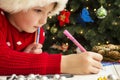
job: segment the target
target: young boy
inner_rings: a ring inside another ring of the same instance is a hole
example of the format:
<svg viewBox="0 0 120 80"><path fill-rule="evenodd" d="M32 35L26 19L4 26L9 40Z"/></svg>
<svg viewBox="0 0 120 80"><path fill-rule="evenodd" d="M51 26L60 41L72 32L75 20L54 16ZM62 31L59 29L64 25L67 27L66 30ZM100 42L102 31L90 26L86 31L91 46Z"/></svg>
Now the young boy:
<svg viewBox="0 0 120 80"><path fill-rule="evenodd" d="M45 37L44 35L44 31L42 27L46 23L48 15L49 16L51 16L57 14L62 10L64 9L67 2L67 0L0 0L0 75L4 75L19 74L27 75L31 73L36 74L57 74L61 73L78 74L83 74L98 73L102 66L101 63L103 57L99 54L92 52L86 52L79 54L62 55L60 54L49 54L46 52L42 52L42 46L44 42ZM40 29L40 38L39 43L34 43L35 33L39 27Z"/></svg>

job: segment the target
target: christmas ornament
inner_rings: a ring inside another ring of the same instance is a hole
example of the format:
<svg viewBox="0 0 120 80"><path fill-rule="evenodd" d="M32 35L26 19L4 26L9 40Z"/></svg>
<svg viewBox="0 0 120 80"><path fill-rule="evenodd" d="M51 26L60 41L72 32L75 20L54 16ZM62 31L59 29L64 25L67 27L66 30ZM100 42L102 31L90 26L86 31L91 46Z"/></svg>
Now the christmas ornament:
<svg viewBox="0 0 120 80"><path fill-rule="evenodd" d="M50 32L53 34L57 32L58 31L57 27L53 26L52 28L51 26Z"/></svg>
<svg viewBox="0 0 120 80"><path fill-rule="evenodd" d="M107 15L107 10L102 6L97 10L96 14L99 19L102 19L106 17Z"/></svg>
<svg viewBox="0 0 120 80"><path fill-rule="evenodd" d="M119 80L115 75L111 74L107 75L109 76L105 76L101 77L101 76L96 80Z"/></svg>
<svg viewBox="0 0 120 80"><path fill-rule="evenodd" d="M109 79L107 80L118 80L116 76L112 74L111 74L110 75L109 74L107 78Z"/></svg>
<svg viewBox="0 0 120 80"><path fill-rule="evenodd" d="M101 77L101 76L96 80L108 80L106 76Z"/></svg>
<svg viewBox="0 0 120 80"><path fill-rule="evenodd" d="M27 80L34 80L36 77L36 75L32 74L30 74L27 76Z"/></svg>
<svg viewBox="0 0 120 80"><path fill-rule="evenodd" d="M69 45L64 43L61 44L63 45L59 45L53 44L51 47L51 48L61 50L64 52L68 50Z"/></svg>
<svg viewBox="0 0 120 80"><path fill-rule="evenodd" d="M62 12L61 10L59 17L58 15L59 24L60 26L64 26L65 23L69 23L70 12L68 11L63 10Z"/></svg>
<svg viewBox="0 0 120 80"><path fill-rule="evenodd" d="M59 80L67 80L65 76L61 76Z"/></svg>
<svg viewBox="0 0 120 80"><path fill-rule="evenodd" d="M53 78L53 80L59 80L60 76L59 74L55 74Z"/></svg>
<svg viewBox="0 0 120 80"><path fill-rule="evenodd" d="M42 75L41 80L48 80L48 77L47 76L43 76Z"/></svg>
<svg viewBox="0 0 120 80"><path fill-rule="evenodd" d="M21 75L19 75L16 80L25 80L25 76ZM28 78L27 80L29 80Z"/></svg>
<svg viewBox="0 0 120 80"><path fill-rule="evenodd" d="M7 77L7 79L5 80L67 80L65 79L73 76L74 75L66 74L62 74L48 75L44 75L34 74L24 75L26 76L22 75L18 75L14 74L11 76Z"/></svg>
<svg viewBox="0 0 120 80"><path fill-rule="evenodd" d="M78 19L77 17L77 22L82 24L82 26L86 26L85 22L94 22L90 16L89 11L85 8L83 8L81 14L80 12Z"/></svg>
<svg viewBox="0 0 120 80"><path fill-rule="evenodd" d="M16 74L12 74L11 77L7 78L10 80L13 80L17 78L17 75Z"/></svg>
<svg viewBox="0 0 120 80"><path fill-rule="evenodd" d="M94 22L90 16L90 15L87 9L85 7L84 9L83 7L82 12L80 16L83 20L85 22Z"/></svg>

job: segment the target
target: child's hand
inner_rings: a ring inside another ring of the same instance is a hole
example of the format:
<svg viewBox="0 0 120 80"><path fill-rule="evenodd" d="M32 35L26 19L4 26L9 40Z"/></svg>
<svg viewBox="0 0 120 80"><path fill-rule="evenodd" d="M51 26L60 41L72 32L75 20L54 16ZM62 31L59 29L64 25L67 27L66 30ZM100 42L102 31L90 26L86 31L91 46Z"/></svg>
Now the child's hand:
<svg viewBox="0 0 120 80"><path fill-rule="evenodd" d="M61 67L61 73L77 74L85 74L98 73L102 67L101 62L103 58L102 55L98 54L99 53L89 52L84 52L86 53L76 54L72 54L64 56L62 56Z"/></svg>
<svg viewBox="0 0 120 80"><path fill-rule="evenodd" d="M24 51L24 52L29 53L33 53L38 54L42 53L42 44L37 43L39 44L34 43L32 44L30 44Z"/></svg>

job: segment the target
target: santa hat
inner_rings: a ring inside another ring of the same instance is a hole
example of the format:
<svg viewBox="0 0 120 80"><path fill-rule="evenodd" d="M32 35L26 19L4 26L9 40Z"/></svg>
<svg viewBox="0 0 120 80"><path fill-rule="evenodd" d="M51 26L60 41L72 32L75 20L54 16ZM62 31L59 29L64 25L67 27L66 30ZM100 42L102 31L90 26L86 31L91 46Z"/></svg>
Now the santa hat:
<svg viewBox="0 0 120 80"><path fill-rule="evenodd" d="M0 8L9 13L14 13L18 12L22 10L27 10L34 7L38 6L42 7L51 3L52 3L56 2L57 4L55 8L51 13L50 15L54 15L57 14L64 9L68 0L0 0Z"/></svg>

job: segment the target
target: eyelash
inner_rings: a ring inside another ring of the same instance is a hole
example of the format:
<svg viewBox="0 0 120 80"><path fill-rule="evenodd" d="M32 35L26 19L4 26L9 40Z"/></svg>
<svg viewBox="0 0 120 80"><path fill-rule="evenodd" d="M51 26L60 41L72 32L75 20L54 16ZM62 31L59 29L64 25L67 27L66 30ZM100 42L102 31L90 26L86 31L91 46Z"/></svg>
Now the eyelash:
<svg viewBox="0 0 120 80"><path fill-rule="evenodd" d="M34 11L38 13L42 12L42 10L38 9L34 9ZM50 14L51 14L51 12L47 13Z"/></svg>
<svg viewBox="0 0 120 80"><path fill-rule="evenodd" d="M42 11L40 9L36 9L34 10L38 13Z"/></svg>

